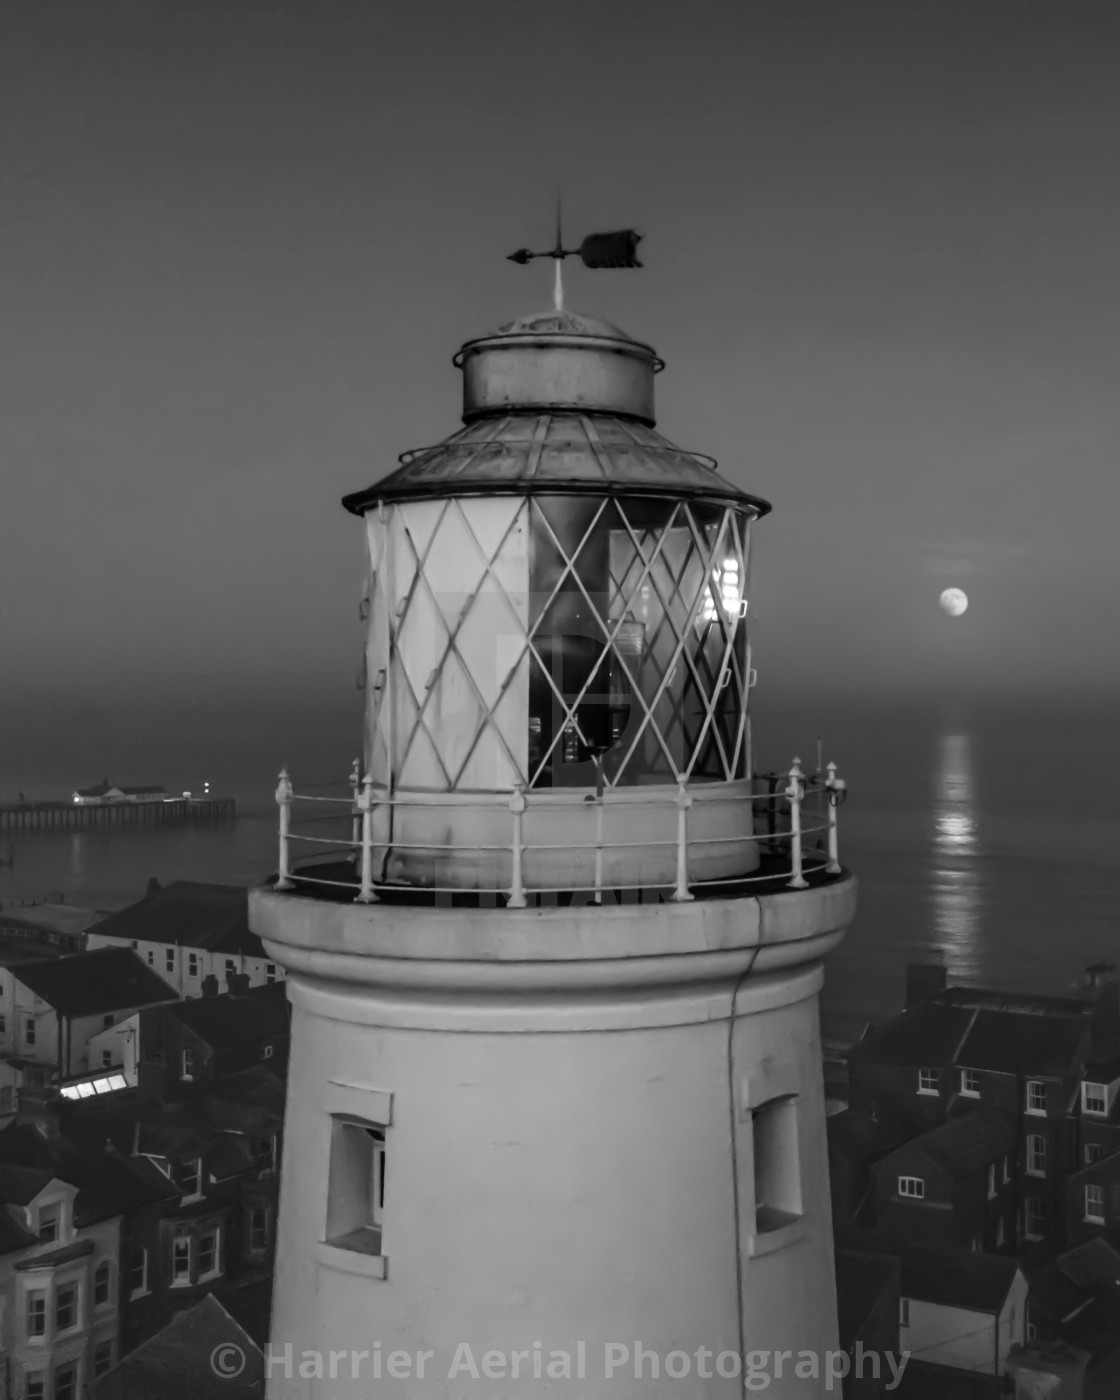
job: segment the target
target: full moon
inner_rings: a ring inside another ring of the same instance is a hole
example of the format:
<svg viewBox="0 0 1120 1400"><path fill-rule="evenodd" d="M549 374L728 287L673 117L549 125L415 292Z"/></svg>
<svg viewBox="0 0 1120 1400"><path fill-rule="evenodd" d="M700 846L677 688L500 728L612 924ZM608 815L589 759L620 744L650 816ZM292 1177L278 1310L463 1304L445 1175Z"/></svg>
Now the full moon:
<svg viewBox="0 0 1120 1400"><path fill-rule="evenodd" d="M959 617L968 609L969 599L962 589L955 587L944 589L940 596L939 603L942 609L951 617Z"/></svg>

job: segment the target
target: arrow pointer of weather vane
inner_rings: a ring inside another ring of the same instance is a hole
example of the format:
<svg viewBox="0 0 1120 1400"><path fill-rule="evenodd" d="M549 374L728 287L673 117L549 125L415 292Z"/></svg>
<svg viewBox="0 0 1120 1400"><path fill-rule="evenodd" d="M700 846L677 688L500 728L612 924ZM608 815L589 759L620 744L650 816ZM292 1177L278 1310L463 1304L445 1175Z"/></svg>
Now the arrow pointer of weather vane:
<svg viewBox="0 0 1120 1400"><path fill-rule="evenodd" d="M587 268L630 269L644 266L637 257L637 246L643 236L630 229L619 231L593 234L586 237L577 249L564 249L563 244L559 208L557 209L556 243L553 249L543 252L535 252L522 248L507 256L509 260L524 265L534 258L552 258L555 262L554 308L558 312L563 310L563 289L561 273L562 260L570 256L579 256Z"/></svg>

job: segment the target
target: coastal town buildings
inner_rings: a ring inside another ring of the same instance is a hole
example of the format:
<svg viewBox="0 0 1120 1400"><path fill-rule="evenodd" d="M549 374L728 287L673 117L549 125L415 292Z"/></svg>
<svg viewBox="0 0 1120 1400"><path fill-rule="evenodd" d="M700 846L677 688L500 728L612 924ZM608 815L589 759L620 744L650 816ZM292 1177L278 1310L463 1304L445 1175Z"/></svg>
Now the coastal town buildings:
<svg viewBox="0 0 1120 1400"><path fill-rule="evenodd" d="M213 976L224 990L232 977L247 976L252 987L282 979L283 967L266 954L258 936L248 926L248 893L245 887L178 880L164 887L153 881L143 899L93 924L86 932L86 946L90 949L110 947L129 948L180 997L201 997L205 979Z"/></svg>
<svg viewBox="0 0 1120 1400"><path fill-rule="evenodd" d="M73 803L80 805L102 805L117 802L144 803L167 801L169 795L164 787L159 785L121 786L110 784L107 778L99 784L87 788L76 789L73 794Z"/></svg>

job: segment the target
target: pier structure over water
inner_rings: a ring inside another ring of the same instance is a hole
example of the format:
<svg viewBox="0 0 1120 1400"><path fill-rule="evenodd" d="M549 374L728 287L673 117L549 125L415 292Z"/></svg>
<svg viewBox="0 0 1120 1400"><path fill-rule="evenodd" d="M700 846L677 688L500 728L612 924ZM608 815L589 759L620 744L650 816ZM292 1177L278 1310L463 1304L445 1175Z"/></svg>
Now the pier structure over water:
<svg viewBox="0 0 1120 1400"><path fill-rule="evenodd" d="M24 832L54 830L78 830L175 824L222 822L232 820L236 814L234 798L230 797L209 797L138 803L118 802L99 804L79 804L72 802L24 802L0 805L0 832Z"/></svg>

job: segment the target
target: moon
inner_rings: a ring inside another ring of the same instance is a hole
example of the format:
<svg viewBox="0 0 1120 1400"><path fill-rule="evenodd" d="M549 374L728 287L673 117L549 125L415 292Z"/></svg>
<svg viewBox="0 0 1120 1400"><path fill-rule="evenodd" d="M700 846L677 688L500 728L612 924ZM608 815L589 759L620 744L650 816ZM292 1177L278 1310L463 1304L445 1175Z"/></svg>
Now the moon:
<svg viewBox="0 0 1120 1400"><path fill-rule="evenodd" d="M944 590L941 594L939 600L940 607L951 617L959 617L966 611L969 605L969 600L966 594L961 588L951 587Z"/></svg>

